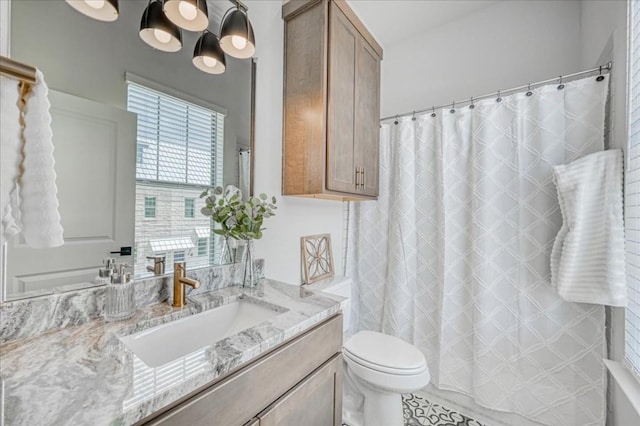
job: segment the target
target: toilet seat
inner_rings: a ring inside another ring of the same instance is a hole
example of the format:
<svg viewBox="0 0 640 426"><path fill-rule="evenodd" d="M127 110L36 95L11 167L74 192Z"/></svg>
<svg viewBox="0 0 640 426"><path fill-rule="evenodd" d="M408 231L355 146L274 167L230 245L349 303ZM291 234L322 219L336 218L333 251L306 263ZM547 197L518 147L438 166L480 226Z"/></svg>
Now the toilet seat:
<svg viewBox="0 0 640 426"><path fill-rule="evenodd" d="M426 360L422 352L412 345L398 338L373 331L361 331L346 342L343 347L343 355L363 367L384 373L395 375L418 375L427 369Z"/></svg>
<svg viewBox="0 0 640 426"><path fill-rule="evenodd" d="M419 373L411 374L398 374L379 371L365 366L354 360L348 352L343 352L344 360L348 368L356 377L360 379L365 386L369 386L380 392L386 393L390 392L399 394L410 393L423 388L430 382L430 374L428 368L424 367Z"/></svg>

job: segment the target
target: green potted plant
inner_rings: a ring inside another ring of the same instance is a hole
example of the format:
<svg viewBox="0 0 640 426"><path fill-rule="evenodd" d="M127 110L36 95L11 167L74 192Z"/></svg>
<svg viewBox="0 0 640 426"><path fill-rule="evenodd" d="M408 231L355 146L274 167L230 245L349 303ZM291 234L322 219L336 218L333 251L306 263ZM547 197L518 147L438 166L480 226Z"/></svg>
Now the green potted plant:
<svg viewBox="0 0 640 426"><path fill-rule="evenodd" d="M229 185L224 188L220 186L209 188L201 194L201 198L205 198L205 207L201 208L201 213L212 218L211 219L220 226L213 231L224 238L223 254L227 253L231 262L235 261L229 248L229 238L245 241L245 248L242 256L243 286L254 286L258 283L254 268L253 256L254 256L253 240L262 238L264 220L275 215L276 205L276 198L261 194L257 197L250 197L244 201L241 191L233 185Z"/></svg>

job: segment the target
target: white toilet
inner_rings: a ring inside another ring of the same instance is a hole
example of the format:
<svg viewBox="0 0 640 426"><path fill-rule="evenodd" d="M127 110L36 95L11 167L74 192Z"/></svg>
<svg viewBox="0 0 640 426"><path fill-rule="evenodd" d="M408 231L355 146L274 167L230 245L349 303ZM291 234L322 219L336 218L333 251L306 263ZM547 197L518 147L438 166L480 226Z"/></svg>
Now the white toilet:
<svg viewBox="0 0 640 426"><path fill-rule="evenodd" d="M398 338L373 331L361 331L349 337L350 317L351 280L343 277L334 277L310 288L349 298L342 305L345 336L344 335L343 354L345 365L343 420L350 426L403 426L403 414L401 394L410 393L426 387L430 380L430 375L424 355L414 346ZM363 404L357 402L359 396L360 402L364 396Z"/></svg>

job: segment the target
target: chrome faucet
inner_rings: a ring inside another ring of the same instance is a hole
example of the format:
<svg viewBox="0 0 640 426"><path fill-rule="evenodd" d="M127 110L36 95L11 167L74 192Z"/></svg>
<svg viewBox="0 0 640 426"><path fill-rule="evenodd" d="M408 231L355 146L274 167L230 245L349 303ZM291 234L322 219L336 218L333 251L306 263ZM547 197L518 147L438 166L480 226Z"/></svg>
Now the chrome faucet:
<svg viewBox="0 0 640 426"><path fill-rule="evenodd" d="M200 283L196 280L190 279L185 277L186 270L184 261L178 263L174 263L174 283L173 290L174 288L173 299L172 307L183 307L186 305L185 290L185 284L195 289L200 288Z"/></svg>
<svg viewBox="0 0 640 426"><path fill-rule="evenodd" d="M147 264L146 269L149 271L154 273L154 275L163 275L165 272L165 256L149 256L145 258L154 261L153 267L148 265Z"/></svg>

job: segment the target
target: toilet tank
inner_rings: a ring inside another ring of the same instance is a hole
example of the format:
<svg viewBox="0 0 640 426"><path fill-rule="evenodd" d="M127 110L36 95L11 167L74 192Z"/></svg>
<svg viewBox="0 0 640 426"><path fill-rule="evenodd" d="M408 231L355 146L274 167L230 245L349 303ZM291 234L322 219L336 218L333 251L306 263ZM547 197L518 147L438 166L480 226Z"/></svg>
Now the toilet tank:
<svg viewBox="0 0 640 426"><path fill-rule="evenodd" d="M351 291L352 283L351 279L343 276L337 276L309 285L309 290L315 290L347 298L341 302L341 307L343 315L343 332L348 332L351 320Z"/></svg>

